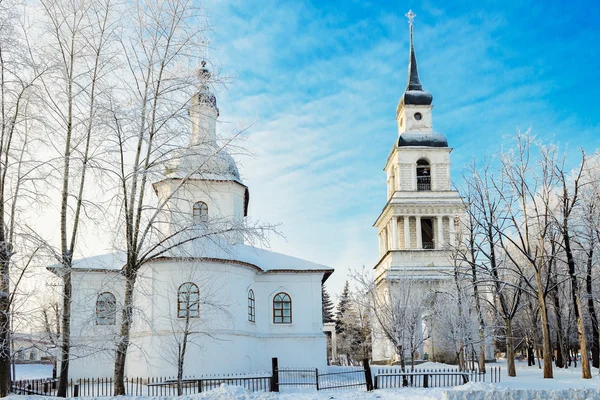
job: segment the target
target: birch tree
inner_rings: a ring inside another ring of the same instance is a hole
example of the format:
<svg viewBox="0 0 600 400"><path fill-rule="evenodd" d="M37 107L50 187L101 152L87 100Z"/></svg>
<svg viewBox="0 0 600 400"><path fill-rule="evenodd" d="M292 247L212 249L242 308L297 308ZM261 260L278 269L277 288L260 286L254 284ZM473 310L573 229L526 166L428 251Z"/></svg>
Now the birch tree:
<svg viewBox="0 0 600 400"><path fill-rule="evenodd" d="M107 76L110 71L109 41L114 24L113 5L110 0L80 0L76 1L58 0L42 0L41 5L44 12L45 28L45 51L43 55L52 65L52 70L43 80L45 105L48 123L47 127L49 140L58 153L52 161L57 164L54 169L60 206L59 220L60 242L56 247L51 240L45 240L60 265L58 274L62 280L60 374L57 396L66 397L71 349L71 333L70 318L72 287L71 270L73 258L78 249L80 232L83 226L82 213L89 215L91 203L86 200L90 197L87 179L101 141L98 131L103 129L100 107L107 85ZM94 207L99 207L98 202L94 202Z"/></svg>
<svg viewBox="0 0 600 400"><path fill-rule="evenodd" d="M206 51L205 35L208 29L203 16L203 10L195 6L196 2L189 0L168 0L159 3L140 1L123 17L125 22L119 36L122 57L127 68L120 81L124 100L114 102L111 107L112 117L111 139L114 150L108 166L117 184L115 199L118 220L114 224L120 231L115 242L126 252L126 262L122 272L125 278L124 301L119 335L116 345L114 376L114 395L125 395L124 375L134 312L134 296L139 269L145 264L187 244L209 237L216 238L234 234L248 241L263 240L270 226L246 221L242 224L236 224L228 218L213 219L201 230L192 221L165 234L160 228L166 205L179 192L194 173L201 173L203 164L179 178L171 193L159 201L153 200L152 183L164 176L166 163L178 148L184 146L182 132L189 132L190 118L188 114L189 102L201 87L208 88L219 80L209 73L202 56ZM222 156L225 147L232 148L232 142L242 131L238 131L220 145L209 146L211 152L205 160L208 164ZM202 62L203 67L197 77L192 71Z"/></svg>
<svg viewBox="0 0 600 400"><path fill-rule="evenodd" d="M39 111L35 93L39 88L40 77L45 71L44 67L37 64L30 51L30 27L17 12L20 6L17 1L0 1L0 397L8 396L10 389L10 374L11 352L10 346L11 316L17 288L32 259L25 254L21 254L19 258L27 258L21 266L14 262L17 249L27 250L17 242L25 227L18 223L22 213L22 209L36 199L35 181L39 164L32 159L33 145L36 139L35 130L39 126L36 116Z"/></svg>
<svg viewBox="0 0 600 400"><path fill-rule="evenodd" d="M550 164L538 161L536 168L536 155L533 151L536 144L533 137L527 132L516 136L516 147L500 155L502 188L496 182L494 188L505 211L506 229L497 229L501 239L501 245L511 263L523 280L531 294L536 297L540 313L541 321L543 356L543 378L553 378L552 352L547 303L547 296L551 289L548 276L552 259L556 256L549 249L548 242L553 228L551 216L553 193L556 183L556 177ZM540 146L541 160L554 157L555 148Z"/></svg>

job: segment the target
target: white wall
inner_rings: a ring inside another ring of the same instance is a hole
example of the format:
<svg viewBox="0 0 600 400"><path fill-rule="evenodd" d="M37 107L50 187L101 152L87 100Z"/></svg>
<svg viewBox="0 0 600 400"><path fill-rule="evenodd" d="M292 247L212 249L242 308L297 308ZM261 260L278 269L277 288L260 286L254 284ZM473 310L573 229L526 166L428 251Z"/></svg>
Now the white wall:
<svg viewBox="0 0 600 400"><path fill-rule="evenodd" d="M175 374L178 344L181 340L184 319L177 317L177 290L182 283L192 281L200 288L200 318L191 320L190 326L195 333L190 336L184 375L259 372L270 370L272 357L278 357L282 366L299 366L322 367L326 366L326 338L322 331L321 283L322 273L265 273L249 266L211 262L185 261L163 261L146 264L140 271L135 294L136 309L126 368L127 376L171 376ZM100 274L85 274L78 278L77 312L72 321L79 326L77 341L80 349L101 346L104 350L96 354L79 350L78 355L86 357L73 363L72 377L113 376L112 358L114 354L114 327L95 326L95 296L116 282ZM292 324L273 324L272 299L279 292L288 293L292 300ZM248 292L250 288L255 292L256 323L248 322ZM87 364L95 364L88 369Z"/></svg>

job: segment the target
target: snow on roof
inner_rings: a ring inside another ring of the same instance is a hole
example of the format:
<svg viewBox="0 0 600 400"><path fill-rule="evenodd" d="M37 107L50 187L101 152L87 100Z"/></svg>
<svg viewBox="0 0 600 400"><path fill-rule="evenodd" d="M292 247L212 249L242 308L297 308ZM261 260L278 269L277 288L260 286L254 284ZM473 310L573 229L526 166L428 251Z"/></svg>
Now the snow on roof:
<svg viewBox="0 0 600 400"><path fill-rule="evenodd" d="M175 259L179 258L194 259L204 259L230 261L235 261L255 266L264 272L300 272L321 271L329 274L333 272L333 268L320 264L253 246L242 244L229 245L221 241L214 241L197 241L192 244L185 245L164 254L159 259ZM111 270L118 271L125 265L126 257L124 252L115 252L76 260L72 263L74 269L91 271L96 270L102 271ZM55 265L48 268L56 268L60 265Z"/></svg>

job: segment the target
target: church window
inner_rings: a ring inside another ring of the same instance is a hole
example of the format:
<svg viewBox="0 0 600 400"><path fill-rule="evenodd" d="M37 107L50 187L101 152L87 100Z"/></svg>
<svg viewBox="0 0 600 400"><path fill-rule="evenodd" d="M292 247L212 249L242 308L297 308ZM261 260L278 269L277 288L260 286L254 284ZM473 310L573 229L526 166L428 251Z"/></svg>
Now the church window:
<svg viewBox="0 0 600 400"><path fill-rule="evenodd" d="M255 322L255 298L254 293L252 289L250 289L248 293L248 320L251 322Z"/></svg>
<svg viewBox="0 0 600 400"><path fill-rule="evenodd" d="M112 293L108 292L104 292L99 294L97 299L96 306L96 325L115 325L116 321L116 298Z"/></svg>
<svg viewBox="0 0 600 400"><path fill-rule="evenodd" d="M182 284L179 288L178 293L178 318L195 318L199 317L199 291L198 286L191 282L187 282Z"/></svg>
<svg viewBox="0 0 600 400"><path fill-rule="evenodd" d="M417 191L427 191L431 190L431 171L429 163L425 159L421 159L417 161L416 173L417 177Z"/></svg>
<svg viewBox="0 0 600 400"><path fill-rule="evenodd" d="M195 222L205 223L208 222L208 207L206 203L200 201L193 204L193 217Z"/></svg>
<svg viewBox="0 0 600 400"><path fill-rule="evenodd" d="M289 295L285 293L278 293L273 300L273 323L278 324L288 324L292 322L292 304L291 299Z"/></svg>
<svg viewBox="0 0 600 400"><path fill-rule="evenodd" d="M415 120L419 121L420 120L422 119L422 114L419 112L415 113L414 116Z"/></svg>

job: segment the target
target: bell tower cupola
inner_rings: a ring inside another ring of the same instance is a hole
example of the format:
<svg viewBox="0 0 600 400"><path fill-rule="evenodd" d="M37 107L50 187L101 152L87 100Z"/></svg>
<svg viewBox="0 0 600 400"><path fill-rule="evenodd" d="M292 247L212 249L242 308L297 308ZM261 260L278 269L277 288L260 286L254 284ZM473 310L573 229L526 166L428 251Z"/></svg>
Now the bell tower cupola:
<svg viewBox="0 0 600 400"><path fill-rule="evenodd" d="M399 135L398 146L417 146L440 147L448 147L447 139L442 135L433 132L432 119L432 109L433 95L424 90L419 78L418 68L414 45L413 32L413 20L416 15L411 11L406 15L409 19L410 31L410 47L408 73L408 84L398 104L396 112L396 117L398 124L398 133Z"/></svg>

